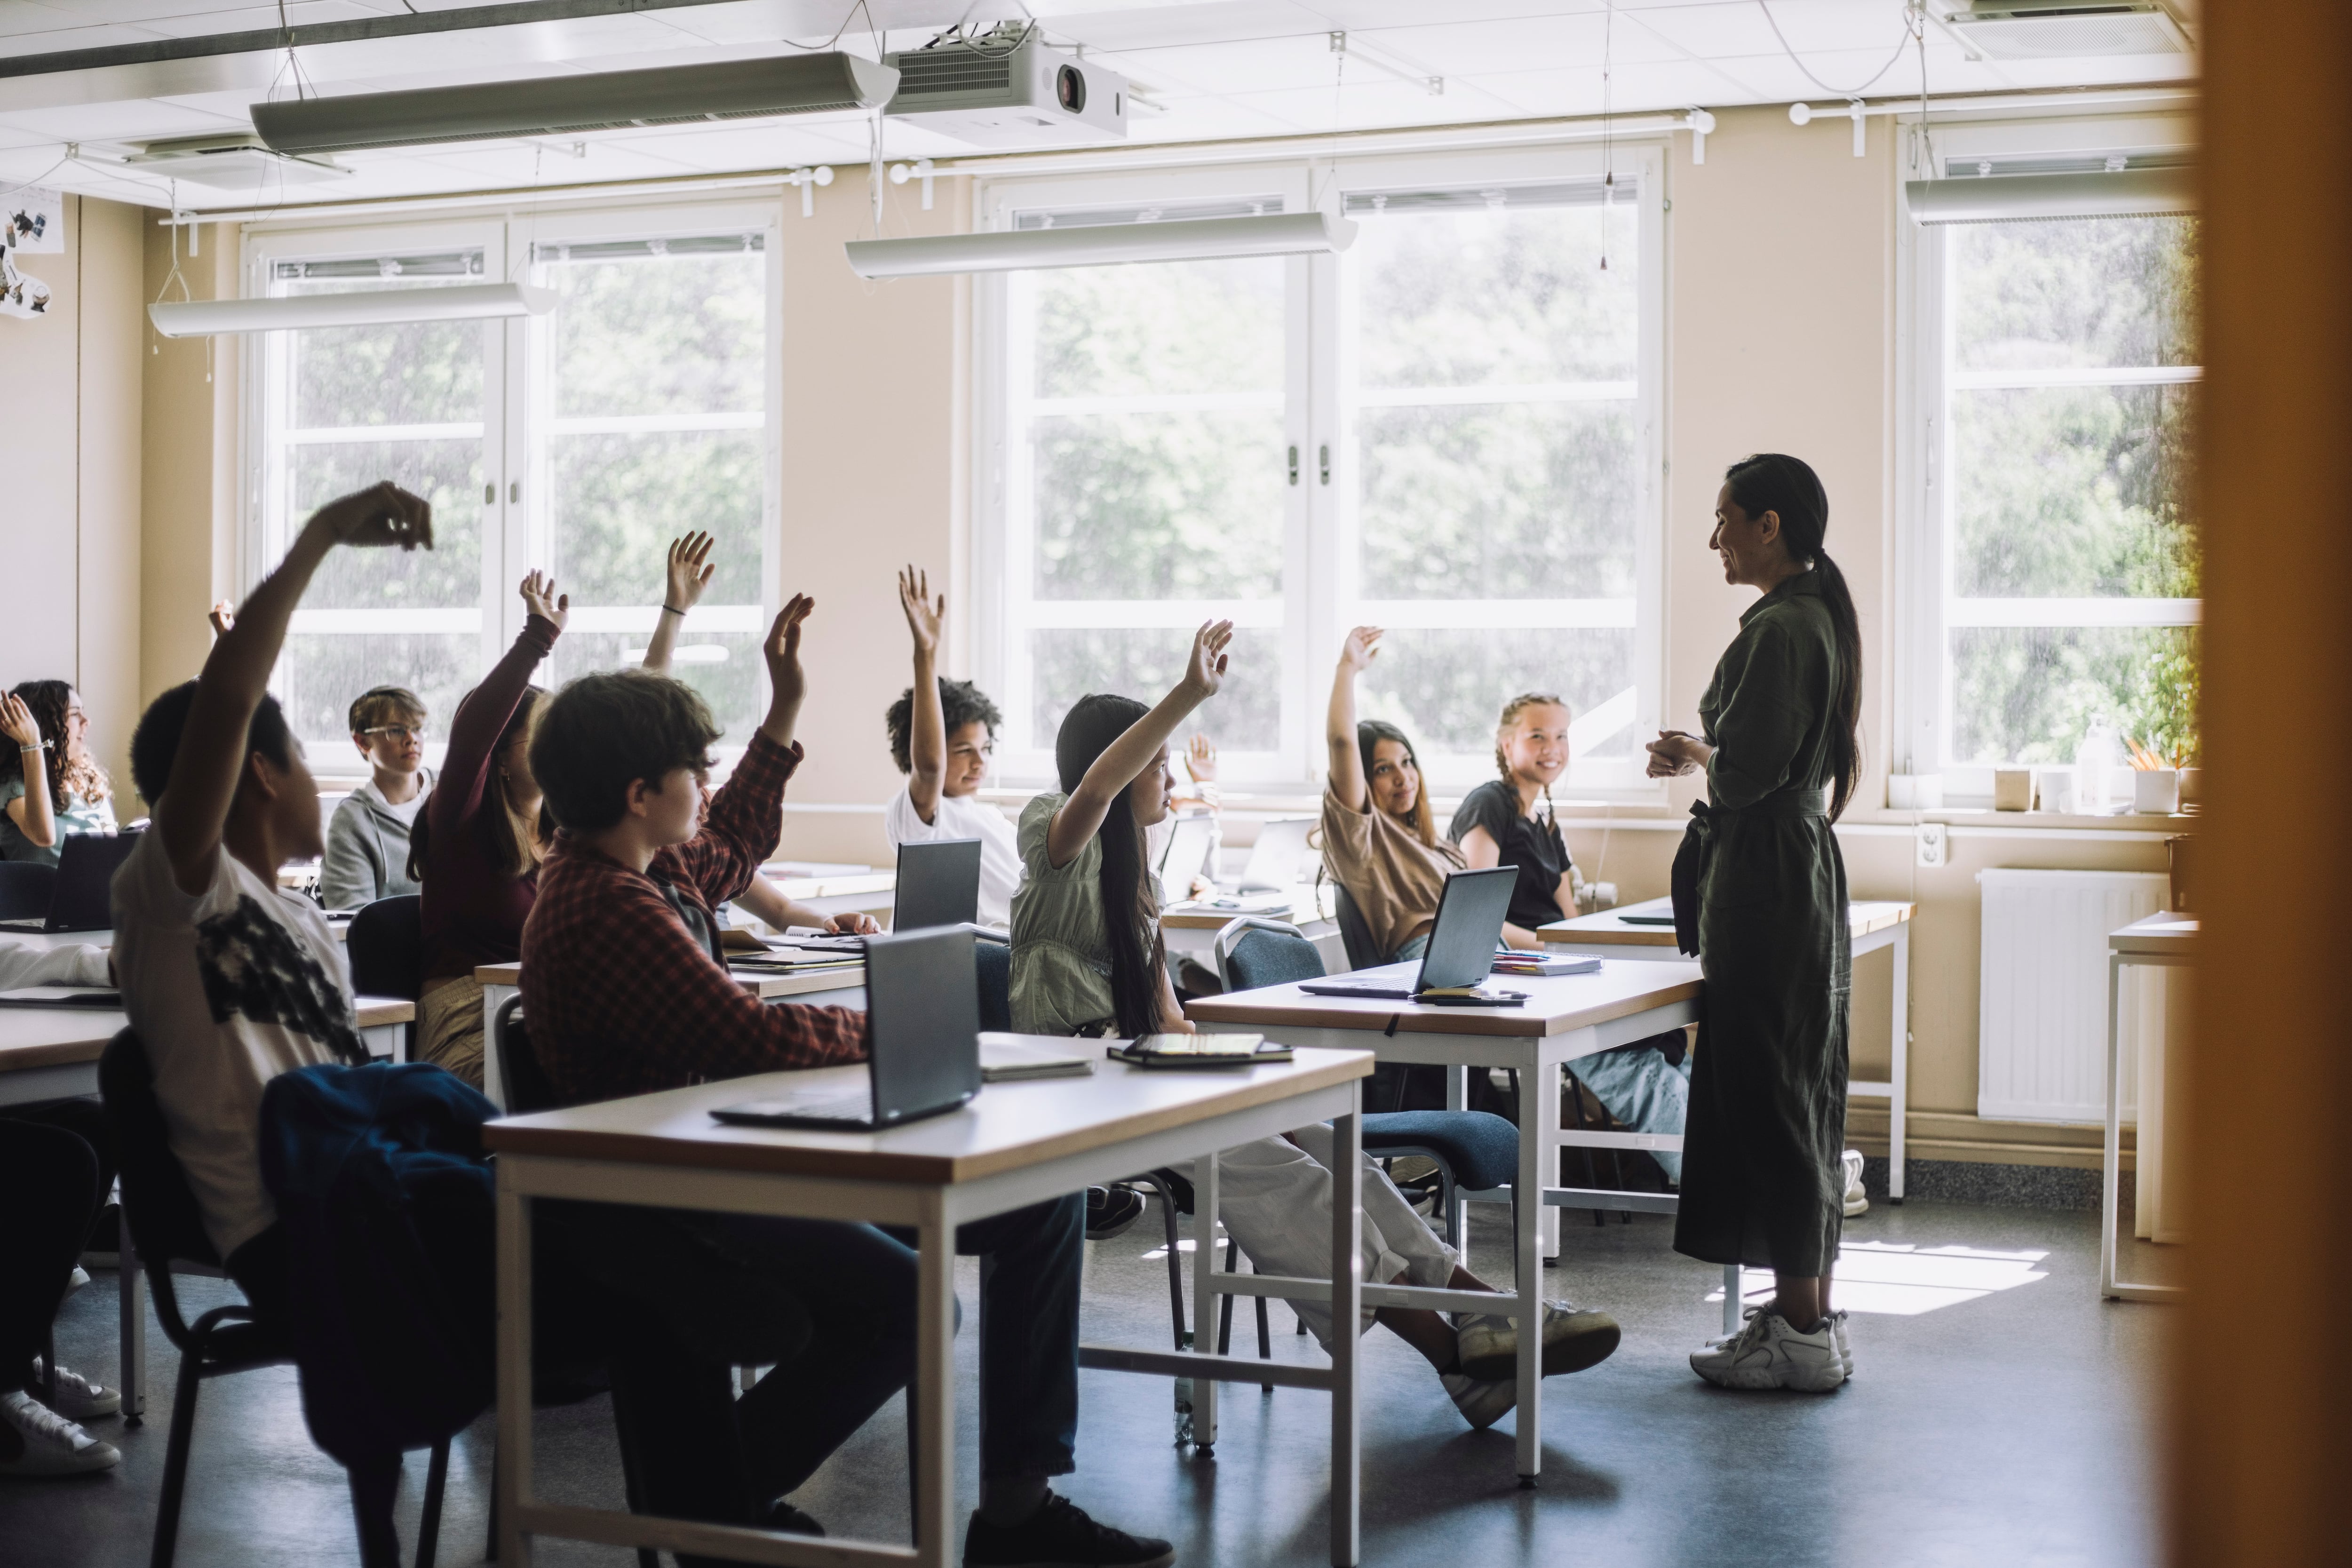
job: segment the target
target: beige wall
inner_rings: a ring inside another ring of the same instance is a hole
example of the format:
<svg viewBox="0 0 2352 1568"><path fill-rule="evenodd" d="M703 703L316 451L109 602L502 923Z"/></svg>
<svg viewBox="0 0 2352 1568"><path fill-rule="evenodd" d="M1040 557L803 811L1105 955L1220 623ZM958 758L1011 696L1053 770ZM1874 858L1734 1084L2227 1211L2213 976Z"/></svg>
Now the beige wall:
<svg viewBox="0 0 2352 1568"><path fill-rule="evenodd" d="M11 418L0 441L13 481L5 511L12 574L8 614L0 616L0 681L65 678L78 685L92 721L90 745L126 795L119 806L127 817L138 809L127 795L127 743L137 713L142 558L139 543L142 317L138 210L113 203L68 196L65 204L66 248L62 254L25 256L19 265L53 290L48 312L39 319L0 318L0 342L13 393Z"/></svg>

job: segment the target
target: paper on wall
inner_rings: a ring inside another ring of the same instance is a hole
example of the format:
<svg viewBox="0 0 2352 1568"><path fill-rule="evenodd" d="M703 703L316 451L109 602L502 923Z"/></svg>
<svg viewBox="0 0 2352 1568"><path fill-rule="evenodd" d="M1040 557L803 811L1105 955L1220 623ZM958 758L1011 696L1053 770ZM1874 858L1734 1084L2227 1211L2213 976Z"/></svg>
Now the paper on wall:
<svg viewBox="0 0 2352 1568"><path fill-rule="evenodd" d="M58 254L64 251L64 212L60 192L25 185L0 196L0 316L35 317L46 314L52 293L47 283L22 271L16 263L19 254Z"/></svg>

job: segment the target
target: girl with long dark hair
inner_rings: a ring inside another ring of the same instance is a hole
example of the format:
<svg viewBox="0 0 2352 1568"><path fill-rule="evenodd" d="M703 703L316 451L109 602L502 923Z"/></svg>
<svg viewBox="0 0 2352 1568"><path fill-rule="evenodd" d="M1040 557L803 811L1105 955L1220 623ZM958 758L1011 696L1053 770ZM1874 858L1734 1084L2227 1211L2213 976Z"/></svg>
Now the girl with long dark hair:
<svg viewBox="0 0 2352 1568"><path fill-rule="evenodd" d="M9 693L5 714L0 714L0 731L18 742L14 749L0 747L0 858L57 865L68 834L110 834L116 830L109 776L87 748L89 722L79 693L65 680L47 679L22 682Z"/></svg>
<svg viewBox="0 0 2352 1568"><path fill-rule="evenodd" d="M1696 1258L1773 1270L1775 1300L1751 1311L1740 1333L1692 1354L1694 1371L1719 1386L1832 1391L1853 1372L1844 1313L1831 1310L1832 1272L1842 1232L1851 969L1847 877L1832 827L1856 787L1862 658L1856 611L1842 574L1822 546L1829 508L1822 482L1803 461L1764 453L1731 465L1718 496L1712 542L1728 583L1760 588L1699 704L1702 735L1665 731L1649 747L1651 777L1706 773L1709 800L1696 805L1673 873L1679 946L1699 956L1707 985L1691 1089L1675 1248Z"/></svg>

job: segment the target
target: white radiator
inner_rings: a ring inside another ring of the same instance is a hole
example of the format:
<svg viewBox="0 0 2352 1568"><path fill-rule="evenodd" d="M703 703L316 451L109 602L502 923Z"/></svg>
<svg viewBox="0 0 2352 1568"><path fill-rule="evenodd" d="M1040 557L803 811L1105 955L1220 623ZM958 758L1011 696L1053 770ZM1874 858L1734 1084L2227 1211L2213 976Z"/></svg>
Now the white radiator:
<svg viewBox="0 0 2352 1568"><path fill-rule="evenodd" d="M1989 1120L2101 1123L2105 1117L2108 933L2165 907L2169 879L2161 874L1991 868L1977 875L1981 890L1979 1115ZM2121 1094L2123 1121L2137 1121L2137 1049L2123 1052ZM2137 984L2124 987L2123 1039L2132 1047L2139 1036Z"/></svg>

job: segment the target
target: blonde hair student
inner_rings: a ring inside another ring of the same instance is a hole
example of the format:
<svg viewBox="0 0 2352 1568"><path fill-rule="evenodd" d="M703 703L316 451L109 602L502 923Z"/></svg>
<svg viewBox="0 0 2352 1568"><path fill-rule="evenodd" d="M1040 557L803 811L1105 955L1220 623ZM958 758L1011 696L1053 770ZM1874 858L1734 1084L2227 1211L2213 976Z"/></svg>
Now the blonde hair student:
<svg viewBox="0 0 2352 1568"><path fill-rule="evenodd" d="M424 763L427 709L416 693L399 686L377 686L361 694L349 707L349 725L354 747L371 766L371 775L338 805L330 823L319 884L322 901L331 910L356 909L379 899L418 893L421 884L409 871L412 830L432 779Z"/></svg>
<svg viewBox="0 0 2352 1568"><path fill-rule="evenodd" d="M1554 815L1549 788L1569 768L1570 710L1559 695L1530 691L1507 700L1497 722L1495 758L1499 778L1477 785L1463 799L1449 827L1472 868L1515 864L1519 871L1504 934L1514 946L1538 946L1537 927L1578 914L1578 877ZM1544 805L1540 817L1535 811L1538 796Z"/></svg>

